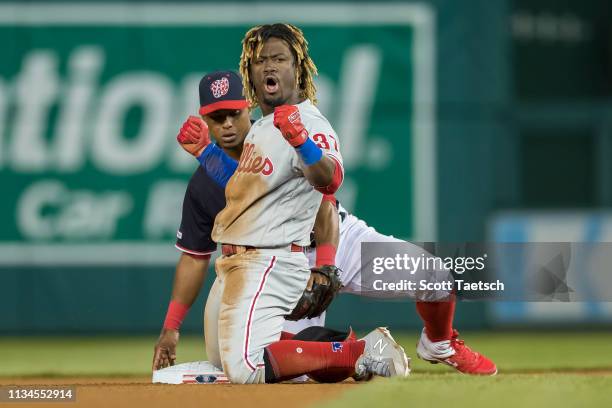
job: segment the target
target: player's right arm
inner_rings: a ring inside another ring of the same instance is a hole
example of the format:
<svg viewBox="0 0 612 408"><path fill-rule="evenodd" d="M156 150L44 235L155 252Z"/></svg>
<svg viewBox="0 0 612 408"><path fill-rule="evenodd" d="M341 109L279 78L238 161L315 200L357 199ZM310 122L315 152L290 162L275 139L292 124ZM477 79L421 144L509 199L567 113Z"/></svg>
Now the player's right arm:
<svg viewBox="0 0 612 408"><path fill-rule="evenodd" d="M238 163L215 144L211 143L208 127L202 119L194 116L189 116L181 128L177 137L177 141L184 150L194 156L200 163L202 167L211 178L219 185L224 188L231 177L237 168Z"/></svg>
<svg viewBox="0 0 612 408"><path fill-rule="evenodd" d="M210 255L194 255L183 252L180 257L176 267L171 300L162 331L154 349L154 355L152 369L155 370L173 365L176 359L176 349L179 338L179 329L183 319L189 309L195 301L199 293L206 275L210 260Z"/></svg>
<svg viewBox="0 0 612 408"><path fill-rule="evenodd" d="M278 128L283 136L290 145L294 147L304 165L303 170L304 176L315 189L324 194L334 194L340 186L344 177L344 172L338 147L337 138L331 135L331 127L326 126L326 122L320 120L308 130L302 121L298 107L294 105L283 105L275 108L274 113L274 126ZM329 137L333 141L334 149L330 143L325 139Z"/></svg>

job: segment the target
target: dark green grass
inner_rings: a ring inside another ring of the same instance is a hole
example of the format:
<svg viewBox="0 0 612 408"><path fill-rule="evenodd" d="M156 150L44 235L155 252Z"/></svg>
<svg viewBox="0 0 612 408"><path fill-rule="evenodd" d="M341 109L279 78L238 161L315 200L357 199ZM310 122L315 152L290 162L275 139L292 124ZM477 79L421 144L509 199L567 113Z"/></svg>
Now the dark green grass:
<svg viewBox="0 0 612 408"><path fill-rule="evenodd" d="M150 375L153 352L156 337L71 337L67 338L49 337L0 338L0 347L7 352L0 373L1 377L25 376L30 377L86 376L90 377L143 376ZM194 336L184 336L179 342L179 357L181 361L205 360L204 344L201 338Z"/></svg>
<svg viewBox="0 0 612 408"><path fill-rule="evenodd" d="M447 373L445 374L416 374L405 379L380 379L346 393L339 398L324 405L326 407L343 408L370 407L443 407L488 408L517 408L532 407L536 408L581 407L612 407L612 376L597 375L547 373L541 374L502 374L495 377L473 377Z"/></svg>
<svg viewBox="0 0 612 408"><path fill-rule="evenodd" d="M400 336L408 354L412 356L413 375L405 379L381 379L358 388L325 405L327 407L351 408L360 407L418 407L515 408L532 407L536 408L559 407L612 407L612 333L467 333L464 337L468 345L493 359L498 365L499 375L495 377L476 377L457 374L445 366L429 364L414 358L414 343L417 336Z"/></svg>
<svg viewBox="0 0 612 408"><path fill-rule="evenodd" d="M157 337L76 337L66 338L48 337L0 338L0 346L4 353L0 377L36 376L145 376L150 374L153 347ZM513 374L559 372L580 372L592 370L612 370L612 333L485 333L466 333L464 338L469 346L491 357L498 365L500 374ZM435 378L450 371L448 367L431 365L416 359L414 346L418 337L417 333L405 333L395 336L412 358L414 376L410 380L420 378ZM203 339L197 336L183 336L179 342L178 357L179 362L206 360Z"/></svg>

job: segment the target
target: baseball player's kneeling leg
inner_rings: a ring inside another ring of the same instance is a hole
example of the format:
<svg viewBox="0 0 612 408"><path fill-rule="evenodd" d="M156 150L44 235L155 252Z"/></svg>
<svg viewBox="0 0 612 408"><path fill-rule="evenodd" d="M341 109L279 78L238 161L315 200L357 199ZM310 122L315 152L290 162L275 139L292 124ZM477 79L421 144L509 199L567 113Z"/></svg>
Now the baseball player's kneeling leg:
<svg viewBox="0 0 612 408"><path fill-rule="evenodd" d="M224 371L232 383L265 383L264 348L279 339L285 315L289 314L304 290L310 274L304 255L300 253L266 253L262 251L250 251L240 254L219 257L215 263L218 277L223 283L218 320L218 335L221 361Z"/></svg>
<svg viewBox="0 0 612 408"><path fill-rule="evenodd" d="M250 251L242 254L218 258L216 265L218 277L223 283L218 322L220 356L224 371L232 383L257 383L282 381L323 369L346 368L353 374L357 360L364 350L364 341L320 342L297 340L279 340L285 316L294 308L304 289L310 275L305 256L300 253L273 255L260 251Z"/></svg>
<svg viewBox="0 0 612 408"><path fill-rule="evenodd" d="M219 348L218 331L219 308L223 291L223 282L218 276L214 282L208 296L205 308L204 315L205 344L208 361L216 367L221 368L222 366Z"/></svg>
<svg viewBox="0 0 612 408"><path fill-rule="evenodd" d="M292 340L320 341L321 342L333 342L356 341L356 334L350 328L349 332L342 332L319 326L311 326L297 333ZM311 372L307 376L320 383L335 383L340 382L352 376L354 369L352 368L341 368L329 369L324 369Z"/></svg>
<svg viewBox="0 0 612 408"><path fill-rule="evenodd" d="M334 334L329 338L336 338L336 341L324 339L331 333L309 333L308 337L295 335L293 339L274 342L265 348L264 358L266 369L266 383L273 383L292 379L305 374L319 382L339 382L355 374L355 366L358 359L364 352L365 344L364 340L356 340L354 336L343 334ZM321 340L310 340L322 334ZM305 330L315 329L314 326ZM305 337L309 340L299 340Z"/></svg>

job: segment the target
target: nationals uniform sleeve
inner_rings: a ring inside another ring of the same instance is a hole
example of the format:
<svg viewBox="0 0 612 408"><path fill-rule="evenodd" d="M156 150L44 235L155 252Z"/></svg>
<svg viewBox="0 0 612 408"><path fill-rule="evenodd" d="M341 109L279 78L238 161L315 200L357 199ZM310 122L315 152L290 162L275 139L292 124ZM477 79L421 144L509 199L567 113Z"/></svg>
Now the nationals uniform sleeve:
<svg viewBox="0 0 612 408"><path fill-rule="evenodd" d="M213 226L216 215L225 207L225 198L224 189L215 182L207 175L202 167L198 167L191 178L183 201L182 216L180 227L177 234L176 248L187 253L197 255L204 255L212 253L216 250L216 245L211 236Z"/></svg>

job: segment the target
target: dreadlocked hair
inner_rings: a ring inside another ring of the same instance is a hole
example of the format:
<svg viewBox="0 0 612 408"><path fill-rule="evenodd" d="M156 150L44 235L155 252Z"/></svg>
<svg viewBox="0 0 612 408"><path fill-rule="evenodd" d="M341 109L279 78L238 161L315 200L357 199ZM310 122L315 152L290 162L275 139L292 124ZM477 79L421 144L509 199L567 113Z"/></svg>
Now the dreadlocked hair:
<svg viewBox="0 0 612 408"><path fill-rule="evenodd" d="M300 29L293 25L286 23L279 23L256 26L250 29L245 35L242 41L243 46L240 61L240 71L243 81L243 88L245 92L245 96L250 105L251 109L255 108L258 104L254 86L250 77L251 60L258 56L262 49L265 42L270 38L277 38L285 41L289 46L292 51L297 68L295 73L296 77L296 82L300 90L300 97L309 99L313 104L317 104L316 93L316 89L313 78L317 73L317 68L308 53L308 43Z"/></svg>

